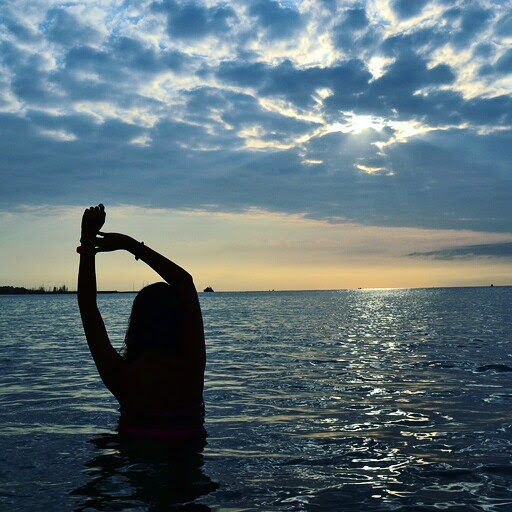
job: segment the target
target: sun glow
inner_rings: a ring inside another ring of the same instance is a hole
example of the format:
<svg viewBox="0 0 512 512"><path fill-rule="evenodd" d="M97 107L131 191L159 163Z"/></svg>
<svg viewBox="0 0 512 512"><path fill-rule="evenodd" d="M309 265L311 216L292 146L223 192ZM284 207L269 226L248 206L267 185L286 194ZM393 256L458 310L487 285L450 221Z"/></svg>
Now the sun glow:
<svg viewBox="0 0 512 512"><path fill-rule="evenodd" d="M383 119L369 115L357 115L351 112L342 112L345 118L345 122L339 122L331 124L328 128L327 133L335 132L339 132L356 134L360 134L365 131L371 129L378 131L382 130L385 124Z"/></svg>
<svg viewBox="0 0 512 512"><path fill-rule="evenodd" d="M369 115L358 115L352 114L349 124L351 129L350 131L356 134L358 134L365 130L369 129L373 129L379 131L383 128L384 125L382 120Z"/></svg>

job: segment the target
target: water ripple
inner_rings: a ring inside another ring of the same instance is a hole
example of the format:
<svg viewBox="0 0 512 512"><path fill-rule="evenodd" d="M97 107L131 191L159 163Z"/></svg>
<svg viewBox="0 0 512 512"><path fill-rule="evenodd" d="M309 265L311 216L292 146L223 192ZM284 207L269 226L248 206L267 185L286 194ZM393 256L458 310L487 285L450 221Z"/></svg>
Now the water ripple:
<svg viewBox="0 0 512 512"><path fill-rule="evenodd" d="M509 310L512 288L492 288L260 293L219 293L201 295L208 346L206 390L208 440L205 446L170 448L121 444L115 434L117 404L100 383L83 338L74 297L0 297L0 507L9 510L236 510L499 511L512 510L512 422L510 415L512 372L512 330ZM128 295L100 296L100 306L114 344L121 345L132 297Z"/></svg>

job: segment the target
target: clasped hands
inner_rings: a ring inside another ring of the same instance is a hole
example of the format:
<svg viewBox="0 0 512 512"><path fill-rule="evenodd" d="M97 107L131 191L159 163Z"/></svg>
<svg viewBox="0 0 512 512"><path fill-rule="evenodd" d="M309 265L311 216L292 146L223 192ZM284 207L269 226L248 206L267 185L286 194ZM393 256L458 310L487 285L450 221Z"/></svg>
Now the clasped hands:
<svg viewBox="0 0 512 512"><path fill-rule="evenodd" d="M103 203L96 206L92 206L84 211L81 224L81 236L80 240L81 246L76 250L81 253L86 252L94 254L100 252L109 252L117 250L130 250L137 246L138 242L130 236L119 233L108 233L100 231L105 222L106 216L105 209Z"/></svg>

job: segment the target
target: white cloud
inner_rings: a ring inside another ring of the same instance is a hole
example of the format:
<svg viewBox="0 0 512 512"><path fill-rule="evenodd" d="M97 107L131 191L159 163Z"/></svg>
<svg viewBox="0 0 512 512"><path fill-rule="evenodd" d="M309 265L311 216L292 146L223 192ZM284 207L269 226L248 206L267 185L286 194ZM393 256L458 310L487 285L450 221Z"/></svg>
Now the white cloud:
<svg viewBox="0 0 512 512"><path fill-rule="evenodd" d="M74 134L61 130L40 130L39 132L42 136L59 141L67 142L76 140L78 138Z"/></svg>
<svg viewBox="0 0 512 512"><path fill-rule="evenodd" d="M250 12L251 3L233 5L234 17L222 33L209 29L193 38L193 23L185 37L174 37L167 27L172 12L151 8L151 2L125 3L98 0L87 4L37 1L13 3L5 10L6 29L1 32L3 79L0 83L0 110L5 116L2 152L8 156L0 170L4 182L2 201L12 206L21 200L82 201L84 192L76 183L94 183L99 174L114 201L132 201L137 193L146 204L202 207L212 201L222 208L240 210L251 204L295 213L306 203L312 217L352 216L362 222L423 225L438 225L442 207L448 210L443 216L450 226L485 225L487 230L503 229L510 214L507 197L494 197L492 190L510 187L509 154L503 143L512 124L511 74L496 75L495 65L510 41L495 29L507 6L477 0L474 5L494 9L486 26L472 32L467 44L456 44L464 10L450 23L443 18L450 6L432 0L417 15L400 20L389 0L335 2L337 9L329 10L324 3L307 0L286 4L300 14L283 37ZM344 39L336 31L349 8L365 7L369 23ZM87 42L62 25L49 36L48 11L57 7L74 16ZM406 189L411 201L408 213L389 204L393 184ZM364 192L372 195L373 211L362 207L356 200ZM456 200L451 205L438 186L449 182ZM490 56L474 54L479 44L491 41ZM473 204L482 220L467 214L468 204ZM198 1L198 5L212 8L223 3ZM70 169L70 178L63 179L56 169ZM491 67L487 75L481 71L486 62ZM231 74L219 73L224 64ZM27 185L21 191L16 179Z"/></svg>

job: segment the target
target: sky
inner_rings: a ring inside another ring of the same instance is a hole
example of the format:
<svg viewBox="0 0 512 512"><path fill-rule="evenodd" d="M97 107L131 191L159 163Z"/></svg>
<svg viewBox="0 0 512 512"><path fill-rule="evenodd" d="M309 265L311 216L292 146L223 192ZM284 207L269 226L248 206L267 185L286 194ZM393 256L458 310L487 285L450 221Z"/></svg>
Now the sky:
<svg viewBox="0 0 512 512"><path fill-rule="evenodd" d="M378 0L356 1L305 0L175 1L92 0L86 3L73 1L11 0L0 5L0 284L75 287L80 218L84 207L101 202L107 207L106 231L125 232L160 251L191 272L199 289L209 285L221 290L316 289L512 284L512 0ZM115 253L98 255L99 289L132 290L157 279L154 274L128 254Z"/></svg>

